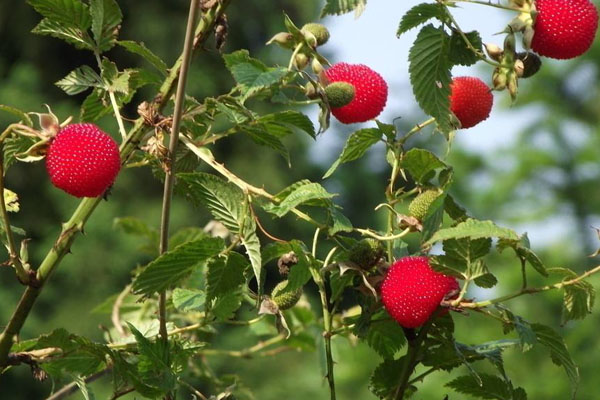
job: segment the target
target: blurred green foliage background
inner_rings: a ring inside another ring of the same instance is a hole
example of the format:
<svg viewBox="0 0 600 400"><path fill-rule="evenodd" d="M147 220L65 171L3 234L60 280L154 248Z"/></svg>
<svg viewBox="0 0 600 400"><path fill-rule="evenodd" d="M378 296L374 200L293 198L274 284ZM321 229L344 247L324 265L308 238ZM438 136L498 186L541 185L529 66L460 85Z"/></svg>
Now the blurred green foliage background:
<svg viewBox="0 0 600 400"><path fill-rule="evenodd" d="M536 248L549 267L566 266L580 272L597 262L587 256L599 246L592 225L599 225L600 200L600 98L599 83L600 47L597 43L584 57L563 64L546 63L536 78L522 84L518 102L512 109L526 108L538 116L530 126L513 126L517 140L484 155L454 145L448 159L456 174L452 193L475 217L490 219L520 231L533 227L545 237ZM132 216L144 219L149 225L158 226L162 185L147 169L129 169L121 174L108 201L100 206L88 224L85 237L80 238L44 290L22 332L22 338L34 337L58 327L102 341L102 325L110 325L110 316L90 311L130 282L130 271L149 259L135 251L138 242L112 227L115 217ZM92 56L55 39L30 34L40 17L25 2L1 1L0 6L0 103L39 113L47 103L62 120L71 115L76 116L85 95L69 97L52 84L78 65L95 63ZM318 351L283 353L269 359L212 359L211 364L216 374L237 374L258 399L327 399L327 389ZM13 216L13 224L24 228L31 239L30 248L33 266L39 262L59 232L60 222L68 218L78 201L49 186L43 163L13 166L7 178L7 186L19 194L22 211ZM228 13L230 28L225 52L247 47L252 55L268 63L286 63L284 51L264 46L265 41L283 28L282 10L300 25L317 19L320 3L315 0L252 0L252 6L235 1ZM283 159L239 136L220 142L216 150L219 159L250 182L274 192L301 178L318 181L328 166L315 163L309 153L310 145L303 137L288 140L294 168L289 169ZM597 313L584 320L561 326L561 298L558 292L512 300L511 306L526 319L545 323L561 330L581 372L580 400L598 399L596 379L600 357L596 328L600 320ZM142 41L169 64L179 55L187 6L185 1L146 2L119 0L124 16L121 38ZM381 221L373 209L381 200L387 172L372 169L367 158L339 169L334 179L324 185L341 195L336 199L356 226L380 227ZM507 371L517 385L525 387L532 399L566 399L569 395L568 381L562 370L552 364L541 349L522 354L518 349L506 352ZM340 338L333 341L339 399L374 398L367 390L369 375L381 359L368 347ZM233 83L211 41L194 62L187 92L198 99L227 91ZM43 399L51 392L53 382L34 382L27 367L18 367L0 377L0 398L8 400ZM503 338L501 326L477 315L455 316L458 341L472 343ZM11 268L0 268L0 326L6 322L22 291ZM488 263L502 282L492 293L509 292L519 287L520 267L500 254ZM176 198L173 209L173 230L187 226L204 226L209 215ZM279 237L310 240L312 228L289 217L285 222L265 221L267 230ZM448 391L442 385L452 379L445 373L434 373L420 386L419 399L441 399ZM256 339L235 328L219 332L216 347L239 349L252 345ZM441 139L426 132L413 142L415 146L428 147L443 155ZM118 48L108 54L120 67L133 66L139 61ZM124 111L125 117L136 118L136 105L153 94L143 90ZM108 377L93 384L99 398L108 398L111 386ZM107 116L100 124L105 130L116 133L116 122ZM348 133L336 127L326 133L344 140ZM408 118L402 119L400 131L417 122ZM0 115L1 127L11 122L9 115ZM480 298L492 294L480 292L471 294ZM202 380L189 382L202 387ZM532 286L543 281L532 279Z"/></svg>

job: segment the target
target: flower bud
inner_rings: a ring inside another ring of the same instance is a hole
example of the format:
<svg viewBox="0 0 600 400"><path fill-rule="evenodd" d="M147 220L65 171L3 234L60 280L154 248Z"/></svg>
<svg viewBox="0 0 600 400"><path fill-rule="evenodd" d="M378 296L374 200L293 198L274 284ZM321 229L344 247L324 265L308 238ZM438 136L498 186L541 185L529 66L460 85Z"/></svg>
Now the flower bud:
<svg viewBox="0 0 600 400"><path fill-rule="evenodd" d="M285 32L282 32L278 33L269 40L266 44L269 45L273 43L275 43L284 48L291 49L294 47L294 43L293 36L291 33Z"/></svg>
<svg viewBox="0 0 600 400"><path fill-rule="evenodd" d="M495 44L491 43L486 43L485 46L486 51L489 57L494 60L500 62L504 52L503 51L500 47Z"/></svg>

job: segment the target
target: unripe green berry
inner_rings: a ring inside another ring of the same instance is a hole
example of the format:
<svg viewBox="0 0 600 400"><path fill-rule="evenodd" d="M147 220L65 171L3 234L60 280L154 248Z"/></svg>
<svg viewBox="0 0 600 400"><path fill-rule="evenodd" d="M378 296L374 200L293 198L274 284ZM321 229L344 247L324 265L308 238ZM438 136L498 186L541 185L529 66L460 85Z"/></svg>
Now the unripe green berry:
<svg viewBox="0 0 600 400"><path fill-rule="evenodd" d="M286 310L294 306L298 302L302 295L302 287L295 290L289 291L284 292L284 291L288 284L288 280L284 280L277 284L274 288L271 293L271 300L278 306L280 310Z"/></svg>
<svg viewBox="0 0 600 400"><path fill-rule="evenodd" d="M333 108L337 108L342 107L350 103L354 99L355 93L355 89L353 85L349 83L341 81L337 81L326 86L325 91L329 104Z"/></svg>
<svg viewBox="0 0 600 400"><path fill-rule="evenodd" d="M273 43L275 43L283 48L292 49L295 45L292 34L288 32L280 32L273 36L266 44L269 45Z"/></svg>
<svg viewBox="0 0 600 400"><path fill-rule="evenodd" d="M303 70L308 64L310 60L309 56L303 53L297 53L294 59L294 66L299 70Z"/></svg>
<svg viewBox="0 0 600 400"><path fill-rule="evenodd" d="M316 38L316 42L317 46L323 45L328 41L330 37L330 33L324 25L316 23L309 23L304 25L301 29L302 31L309 32Z"/></svg>
<svg viewBox="0 0 600 400"><path fill-rule="evenodd" d="M356 264L361 268L367 270L374 266L384 255L385 251L380 242L374 239L364 239L360 241L350 250L348 259Z"/></svg>
<svg viewBox="0 0 600 400"><path fill-rule="evenodd" d="M418 195L409 205L408 209L409 215L418 219L418 220L422 220L426 216L429 209L431 205L439 196L441 192L431 189L433 190L428 190Z"/></svg>

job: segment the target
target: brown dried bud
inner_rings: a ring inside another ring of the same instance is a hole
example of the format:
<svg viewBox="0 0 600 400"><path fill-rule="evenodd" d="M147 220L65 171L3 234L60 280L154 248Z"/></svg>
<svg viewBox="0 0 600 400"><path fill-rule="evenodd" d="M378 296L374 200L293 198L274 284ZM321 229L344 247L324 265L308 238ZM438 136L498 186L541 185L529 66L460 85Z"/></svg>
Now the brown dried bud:
<svg viewBox="0 0 600 400"><path fill-rule="evenodd" d="M278 260L277 265L278 265L279 273L283 276L288 275L290 268L298 263L298 258L296 254L292 251L282 255Z"/></svg>

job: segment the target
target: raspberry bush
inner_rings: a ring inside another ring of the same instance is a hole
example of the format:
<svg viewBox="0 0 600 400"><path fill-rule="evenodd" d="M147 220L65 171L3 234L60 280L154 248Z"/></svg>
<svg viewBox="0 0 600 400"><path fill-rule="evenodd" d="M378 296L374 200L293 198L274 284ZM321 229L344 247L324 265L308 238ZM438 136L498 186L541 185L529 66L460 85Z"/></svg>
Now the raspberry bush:
<svg viewBox="0 0 600 400"><path fill-rule="evenodd" d="M370 377L369 391L381 399L419 398L419 384L433 373L454 373L444 384L447 396L469 396L485 399L527 399L527 387L520 387L503 362L503 352L538 347L547 350L551 361L563 368L574 398L580 373L557 329L520 317L509 301L520 296L561 291L563 322L582 319L593 311L594 288L587 279L600 270L600 265L580 274L570 269L547 266L531 247L527 234L476 217L453 197L452 187L463 178L451 165L452 141L493 114L493 93L518 103L520 78L536 84L536 73L545 69L538 56L565 59L580 56L591 48L597 30L598 10L589 1L509 0L505 5L469 0L463 2L505 9L507 19L502 46L485 43L477 31L463 32L452 10L456 2L440 1L416 5L402 17L396 35L420 28L409 52L410 81L416 103L430 118L405 131L393 121L377 120L395 90L368 63L354 64L325 58L322 49L331 35L319 21L302 24L283 13L280 31L264 41L285 51L287 62L270 66L243 48L222 52L223 65L233 78L233 87L218 95L196 98L185 94L187 83L199 78L188 73L193 56L214 45L220 51L236 26L228 26L227 10L246 6L227 0L191 0L181 56L170 67L141 42L120 37L126 23L117 0L28 0L41 19L32 32L62 40L89 54L96 63L77 65L55 84L68 95L85 94L77 123L55 111L0 106L16 120L3 129L0 204L6 261L25 290L0 335L0 369L4 374L29 364L34 379L68 383L50 398L68 397L76 386L87 400L94 397L89 382L112 374L113 399L132 393L143 398L175 399L189 392L198 398L253 399L243 382L212 369L210 357L244 358L274 356L288 350L323 352L322 362L331 400L337 398L335 341L364 342L382 358ZM94 230L83 230L105 198L109 203L121 177L134 167L150 169L164 192L160 222L115 215L117 227L144 240L142 250L152 256L142 266L132 266L127 285L99 307L110 309L112 327L103 329L102 339L80 336L59 327L36 337L23 337L21 331L51 277L76 240L93 240ZM292 164L295 154L286 147L286 138L301 134L317 142L330 131L331 114L343 124L367 123L349 134L342 152L321 180L298 179L272 194L248 171L237 172L219 158L218 144L248 140ZM41 246L10 222L9 212L19 212L17 194L6 188L11 186L11 167L17 162L44 162L50 182L70 196L82 198L38 266L29 259L28 246ZM346 163L363 158L370 148L388 162L388 179L378 207L363 212L386 216L384 225L361 227L347 217L326 183ZM210 218L210 224L169 232L173 195ZM222 349L218 334L231 324L259 337L258 343L241 350ZM327 0L321 16L362 13L366 0ZM464 321L474 333L480 320L498 325L500 334L477 343L454 326ZM274 236L269 227L288 219L312 231L312 239ZM498 253L509 254L523 282L501 282L497 265ZM120 66L110 58L116 47L142 58L151 69ZM486 68L490 79L452 76L452 67L478 64ZM433 152L416 143L417 133L424 142L439 135L446 143L446 152ZM119 129L106 133L99 125L110 114ZM137 111L136 119L124 117L133 109Z"/></svg>

